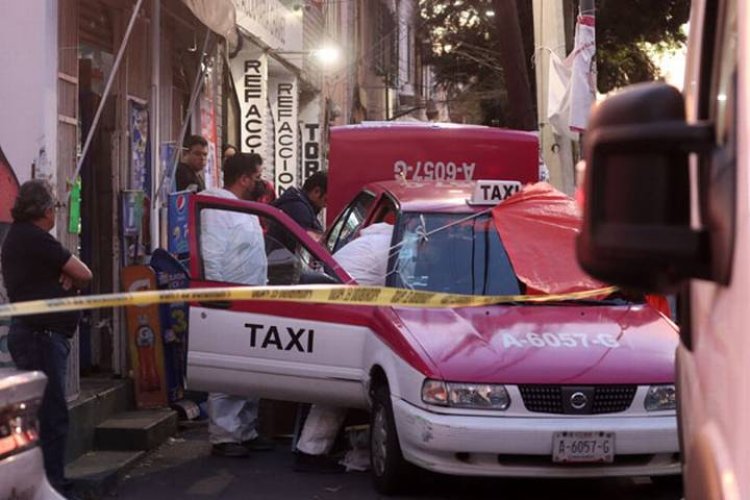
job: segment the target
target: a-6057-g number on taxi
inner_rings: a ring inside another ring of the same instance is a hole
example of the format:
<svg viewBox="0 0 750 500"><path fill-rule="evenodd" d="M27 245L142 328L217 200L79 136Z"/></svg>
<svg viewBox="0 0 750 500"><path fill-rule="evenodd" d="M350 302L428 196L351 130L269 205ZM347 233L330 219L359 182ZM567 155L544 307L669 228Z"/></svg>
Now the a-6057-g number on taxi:
<svg viewBox="0 0 750 500"><path fill-rule="evenodd" d="M459 164L451 161L416 161L413 165L402 160L398 160L394 162L394 173L395 179L403 178L416 181L431 180L443 181L472 180L474 172L476 167L476 163L463 162Z"/></svg>
<svg viewBox="0 0 750 500"><path fill-rule="evenodd" d="M558 432L553 434L553 461L561 463L582 462L598 462L611 463L614 459L614 433L610 432Z"/></svg>
<svg viewBox="0 0 750 500"><path fill-rule="evenodd" d="M532 347L542 348L545 347L557 348L564 347L572 348L581 347L587 348L592 347L616 348L620 346L619 342L615 336L608 334L603 334L589 335L581 333L557 333L549 332L537 333L515 334L505 331L502 335L503 348L508 348L515 347L519 348Z"/></svg>

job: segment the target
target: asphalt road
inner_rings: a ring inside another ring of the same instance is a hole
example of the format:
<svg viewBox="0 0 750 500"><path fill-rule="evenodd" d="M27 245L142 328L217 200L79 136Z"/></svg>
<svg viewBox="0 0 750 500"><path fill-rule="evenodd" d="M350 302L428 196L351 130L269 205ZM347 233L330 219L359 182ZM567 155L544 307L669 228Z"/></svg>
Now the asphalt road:
<svg viewBox="0 0 750 500"><path fill-rule="evenodd" d="M273 452L257 452L247 459L230 459L211 456L205 426L185 431L149 455L131 470L118 486L113 498L138 500L193 499L318 499L322 500L369 499L381 498L372 487L368 473L354 472L335 474L321 474L299 473L292 470L293 459L288 442L280 441ZM650 499L671 500L680 499L677 487L653 484L649 478L566 480L522 480L462 478L425 473L416 474L404 495L392 498L405 499L480 499L484 498L523 499L566 499L589 500Z"/></svg>

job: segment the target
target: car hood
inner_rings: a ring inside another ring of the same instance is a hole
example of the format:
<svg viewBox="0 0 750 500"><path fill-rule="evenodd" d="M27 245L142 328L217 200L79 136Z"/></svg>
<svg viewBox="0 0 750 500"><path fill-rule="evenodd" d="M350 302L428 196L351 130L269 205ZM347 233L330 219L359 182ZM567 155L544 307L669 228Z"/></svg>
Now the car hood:
<svg viewBox="0 0 750 500"><path fill-rule="evenodd" d="M447 381L522 384L635 384L672 383L674 379L674 361L678 338L676 326L648 305L613 306L547 305L512 306L426 310L400 308L395 310L396 315L442 378Z"/></svg>

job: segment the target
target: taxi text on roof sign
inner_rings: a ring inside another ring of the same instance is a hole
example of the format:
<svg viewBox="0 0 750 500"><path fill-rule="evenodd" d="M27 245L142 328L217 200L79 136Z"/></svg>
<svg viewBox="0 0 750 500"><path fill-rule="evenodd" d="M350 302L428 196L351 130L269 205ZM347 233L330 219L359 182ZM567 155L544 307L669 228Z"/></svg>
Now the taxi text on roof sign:
<svg viewBox="0 0 750 500"><path fill-rule="evenodd" d="M471 199L469 204L476 205L495 205L520 191L522 185L519 181L501 180L479 180L475 184Z"/></svg>

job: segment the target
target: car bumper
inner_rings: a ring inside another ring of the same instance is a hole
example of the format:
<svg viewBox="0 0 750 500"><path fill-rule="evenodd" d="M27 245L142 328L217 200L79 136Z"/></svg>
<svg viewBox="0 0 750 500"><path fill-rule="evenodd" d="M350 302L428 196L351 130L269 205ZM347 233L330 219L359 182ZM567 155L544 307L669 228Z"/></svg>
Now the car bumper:
<svg viewBox="0 0 750 500"><path fill-rule="evenodd" d="M585 418L557 417L494 417L438 414L423 410L403 400L394 398L392 402L401 449L406 460L420 467L440 473L459 475L531 477L583 477L657 475L680 474L681 468L675 416L589 416ZM552 449L553 433L563 431L602 431L615 433L615 458L612 464L557 464L552 461Z"/></svg>
<svg viewBox="0 0 750 500"><path fill-rule="evenodd" d="M34 500L64 500L64 498L53 489L47 480L44 470L41 448L36 447L0 460L0 491L7 496L0 495L3 498L20 498Z"/></svg>

